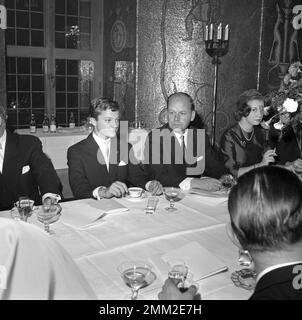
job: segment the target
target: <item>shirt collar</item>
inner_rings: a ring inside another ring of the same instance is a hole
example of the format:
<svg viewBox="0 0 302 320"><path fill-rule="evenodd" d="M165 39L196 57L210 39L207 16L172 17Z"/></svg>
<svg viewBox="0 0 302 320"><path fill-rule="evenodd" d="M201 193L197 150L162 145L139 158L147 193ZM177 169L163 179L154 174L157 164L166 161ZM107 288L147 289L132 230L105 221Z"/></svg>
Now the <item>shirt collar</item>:
<svg viewBox="0 0 302 320"><path fill-rule="evenodd" d="M103 145L109 144L111 140L110 138L106 139L103 138L98 136L93 132L93 137L97 144L100 145L100 144Z"/></svg>
<svg viewBox="0 0 302 320"><path fill-rule="evenodd" d="M182 134L178 132L173 131L173 132L178 140L181 140L181 137L184 136L185 142L187 140L188 130L187 128L183 134Z"/></svg>
<svg viewBox="0 0 302 320"><path fill-rule="evenodd" d="M280 264L274 265L265 269L259 273L256 279L256 281L257 283L260 279L261 278L266 274L276 269L291 265L298 264L302 264L302 261L293 261L295 262L291 262Z"/></svg>

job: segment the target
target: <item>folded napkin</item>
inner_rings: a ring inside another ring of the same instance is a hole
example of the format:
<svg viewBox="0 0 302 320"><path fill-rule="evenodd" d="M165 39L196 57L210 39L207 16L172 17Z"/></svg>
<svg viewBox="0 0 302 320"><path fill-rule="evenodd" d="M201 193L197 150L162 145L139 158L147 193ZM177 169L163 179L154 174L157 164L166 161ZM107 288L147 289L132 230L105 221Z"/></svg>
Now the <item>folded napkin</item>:
<svg viewBox="0 0 302 320"><path fill-rule="evenodd" d="M62 215L60 221L67 224L80 228L85 228L100 222L100 219L106 215L109 214L128 211L129 209L124 206L113 199L102 199L99 201L92 199L85 199L61 204L62 208Z"/></svg>
<svg viewBox="0 0 302 320"><path fill-rule="evenodd" d="M227 201L228 199L228 192L224 189L213 192L201 190L196 188L193 188L189 190L189 193L194 194L196 194L200 196L201 200L203 203L204 204L212 206L218 205Z"/></svg>

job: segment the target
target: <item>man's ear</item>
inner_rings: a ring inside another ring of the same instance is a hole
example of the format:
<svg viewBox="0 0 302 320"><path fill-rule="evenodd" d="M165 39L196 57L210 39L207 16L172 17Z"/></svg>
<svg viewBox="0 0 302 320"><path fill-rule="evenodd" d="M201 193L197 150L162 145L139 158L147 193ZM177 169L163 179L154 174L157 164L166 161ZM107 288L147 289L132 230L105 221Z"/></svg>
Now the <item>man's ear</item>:
<svg viewBox="0 0 302 320"><path fill-rule="evenodd" d="M93 117L90 118L90 122L95 128L96 124L96 119Z"/></svg>
<svg viewBox="0 0 302 320"><path fill-rule="evenodd" d="M195 119L196 111L194 110L193 109L191 117L191 121L193 121Z"/></svg>

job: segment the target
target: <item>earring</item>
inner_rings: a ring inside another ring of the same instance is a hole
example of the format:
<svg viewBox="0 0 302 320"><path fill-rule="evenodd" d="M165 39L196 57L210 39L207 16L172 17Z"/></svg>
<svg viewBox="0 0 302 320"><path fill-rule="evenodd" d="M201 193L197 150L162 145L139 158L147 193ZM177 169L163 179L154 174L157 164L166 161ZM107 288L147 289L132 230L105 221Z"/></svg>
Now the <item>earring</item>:
<svg viewBox="0 0 302 320"><path fill-rule="evenodd" d="M239 256L238 261L240 265L247 268L251 267L253 261L251 256L247 249L245 250L239 249Z"/></svg>

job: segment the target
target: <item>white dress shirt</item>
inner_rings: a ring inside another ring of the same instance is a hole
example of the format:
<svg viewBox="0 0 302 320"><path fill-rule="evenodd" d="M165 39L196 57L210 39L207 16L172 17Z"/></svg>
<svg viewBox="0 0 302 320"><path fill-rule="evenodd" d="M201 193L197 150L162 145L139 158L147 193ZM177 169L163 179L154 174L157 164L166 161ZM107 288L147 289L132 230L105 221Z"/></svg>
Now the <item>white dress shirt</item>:
<svg viewBox="0 0 302 320"><path fill-rule="evenodd" d="M0 170L2 174L3 166L4 156L6 143L7 133L6 135L6 130L5 130L3 135L0 138Z"/></svg>
<svg viewBox="0 0 302 320"><path fill-rule="evenodd" d="M107 168L107 169L109 173L109 168L110 152L111 140L110 138L106 139L104 139L98 136L93 132L92 137L93 135L93 137L100 149L103 155ZM99 186L93 190L93 197L99 200L100 200L99 193L99 188L102 186Z"/></svg>

